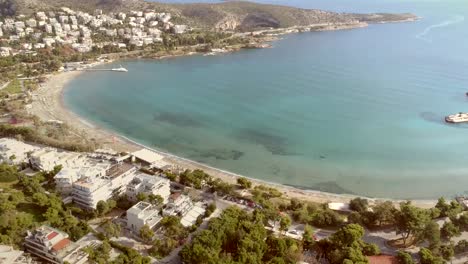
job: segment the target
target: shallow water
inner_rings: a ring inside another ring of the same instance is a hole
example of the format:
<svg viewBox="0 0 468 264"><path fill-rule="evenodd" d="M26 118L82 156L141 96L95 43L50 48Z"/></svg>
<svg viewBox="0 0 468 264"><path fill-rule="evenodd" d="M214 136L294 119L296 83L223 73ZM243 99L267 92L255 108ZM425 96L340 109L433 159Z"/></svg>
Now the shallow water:
<svg viewBox="0 0 468 264"><path fill-rule="evenodd" d="M303 7L352 12L412 12L425 18L419 22L376 25L367 28L343 31L295 34L275 43L273 49L248 50L221 56L195 56L157 61L139 60L118 62L130 70L128 74L105 72L86 73L71 82L65 93L65 102L75 112L89 120L149 146L251 177L306 188L392 198L432 198L442 195L448 196L463 193L468 190L468 125L445 125L442 119L446 114L468 110L468 100L464 94L468 89L467 27L468 5L461 1L378 1L311 1L277 1Z"/></svg>

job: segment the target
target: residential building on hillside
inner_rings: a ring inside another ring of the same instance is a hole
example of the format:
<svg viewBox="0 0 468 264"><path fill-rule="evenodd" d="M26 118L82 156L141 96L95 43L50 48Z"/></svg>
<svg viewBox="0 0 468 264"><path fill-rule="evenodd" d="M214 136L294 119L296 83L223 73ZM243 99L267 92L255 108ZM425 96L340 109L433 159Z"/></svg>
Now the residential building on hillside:
<svg viewBox="0 0 468 264"><path fill-rule="evenodd" d="M137 168L132 165L127 163L115 164L107 170L105 176L97 177L84 177L73 183L72 190L73 201L77 204L85 208L95 209L98 202L102 200L105 201L113 197L120 195L126 191L126 187L133 179Z"/></svg>
<svg viewBox="0 0 468 264"><path fill-rule="evenodd" d="M3 162L11 164L19 164L23 162L28 162L28 154L33 152L39 149L39 148L11 138L0 138L0 162Z"/></svg>
<svg viewBox="0 0 468 264"><path fill-rule="evenodd" d="M30 253L38 257L43 259L49 263L60 264L66 263L77 264L87 263L88 255L82 250L84 245L79 245L71 241L67 233L61 231L48 226L43 225L32 232L28 231L24 245L25 249Z"/></svg>
<svg viewBox="0 0 468 264"><path fill-rule="evenodd" d="M138 173L134 179L130 183L127 187L127 195L130 200L137 201L137 193L144 193L148 195L152 194L155 195L160 195L164 200L163 204L167 202L170 195L170 182L168 179L158 176L154 176L142 173Z"/></svg>
<svg viewBox="0 0 468 264"><path fill-rule="evenodd" d="M159 209L151 204L143 201L138 203L129 209L127 211L127 227L134 232L138 233L141 228L145 225L152 229L160 222L162 218L159 214Z"/></svg>

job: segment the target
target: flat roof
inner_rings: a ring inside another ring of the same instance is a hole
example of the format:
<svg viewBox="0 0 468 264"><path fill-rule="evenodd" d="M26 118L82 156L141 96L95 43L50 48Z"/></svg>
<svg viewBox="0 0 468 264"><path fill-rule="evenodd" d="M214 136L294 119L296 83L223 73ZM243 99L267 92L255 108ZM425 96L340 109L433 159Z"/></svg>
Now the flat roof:
<svg viewBox="0 0 468 264"><path fill-rule="evenodd" d="M139 159L151 164L159 161L163 159L163 156L155 152L148 149L141 149L141 150L131 153L135 158Z"/></svg>
<svg viewBox="0 0 468 264"><path fill-rule="evenodd" d="M106 174L107 177L113 178L117 177L125 173L134 168L135 167L131 164L125 163L120 163L122 164L117 164L109 168Z"/></svg>

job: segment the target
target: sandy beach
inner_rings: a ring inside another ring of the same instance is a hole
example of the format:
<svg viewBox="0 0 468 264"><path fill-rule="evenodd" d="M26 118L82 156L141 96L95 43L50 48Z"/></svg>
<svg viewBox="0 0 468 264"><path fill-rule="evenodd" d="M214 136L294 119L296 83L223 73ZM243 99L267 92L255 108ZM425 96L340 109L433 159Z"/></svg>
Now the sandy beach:
<svg viewBox="0 0 468 264"><path fill-rule="evenodd" d="M33 93L33 102L30 111L44 121L53 120L58 120L63 122L79 135L99 142L103 148L108 148L122 152L131 152L143 148L144 146L129 140L110 131L105 130L95 125L88 122L66 108L63 101L63 91L69 81L81 74L86 74L86 72L74 71L70 72L63 72L48 76L48 80L38 90ZM262 184L271 186L278 189L288 197L293 198L320 203L331 202L346 202L355 197L351 195L341 195L309 190L303 190L278 184L271 183L252 179L254 184ZM165 161L180 167L190 169L201 169L213 176L221 179L227 182L234 183L239 175L202 164L166 153L160 151L154 150L163 155ZM437 201L423 200L417 200L412 202L419 207L428 208L434 206ZM369 199L374 201L390 199ZM394 199L395 203L401 202Z"/></svg>

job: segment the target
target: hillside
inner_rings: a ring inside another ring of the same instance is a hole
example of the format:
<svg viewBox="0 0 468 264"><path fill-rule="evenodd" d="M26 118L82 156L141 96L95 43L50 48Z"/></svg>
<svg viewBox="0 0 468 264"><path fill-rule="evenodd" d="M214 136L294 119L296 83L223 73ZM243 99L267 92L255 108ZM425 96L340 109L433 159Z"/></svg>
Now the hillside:
<svg viewBox="0 0 468 264"><path fill-rule="evenodd" d="M170 12L178 23L184 23L196 27L246 31L261 28L281 28L293 26L303 26L320 23L353 23L357 20L369 23L375 23L397 21L417 18L412 14L373 14L369 15L351 14L342 14L318 10L297 8L240 1L231 1L215 4L202 3L192 4L169 4L150 2L146 2L142 0L21 0L0 0L0 11L10 16L13 12L25 14L40 10L48 10L59 7L66 6L76 10L91 11L98 8L108 12L151 9L162 12Z"/></svg>

